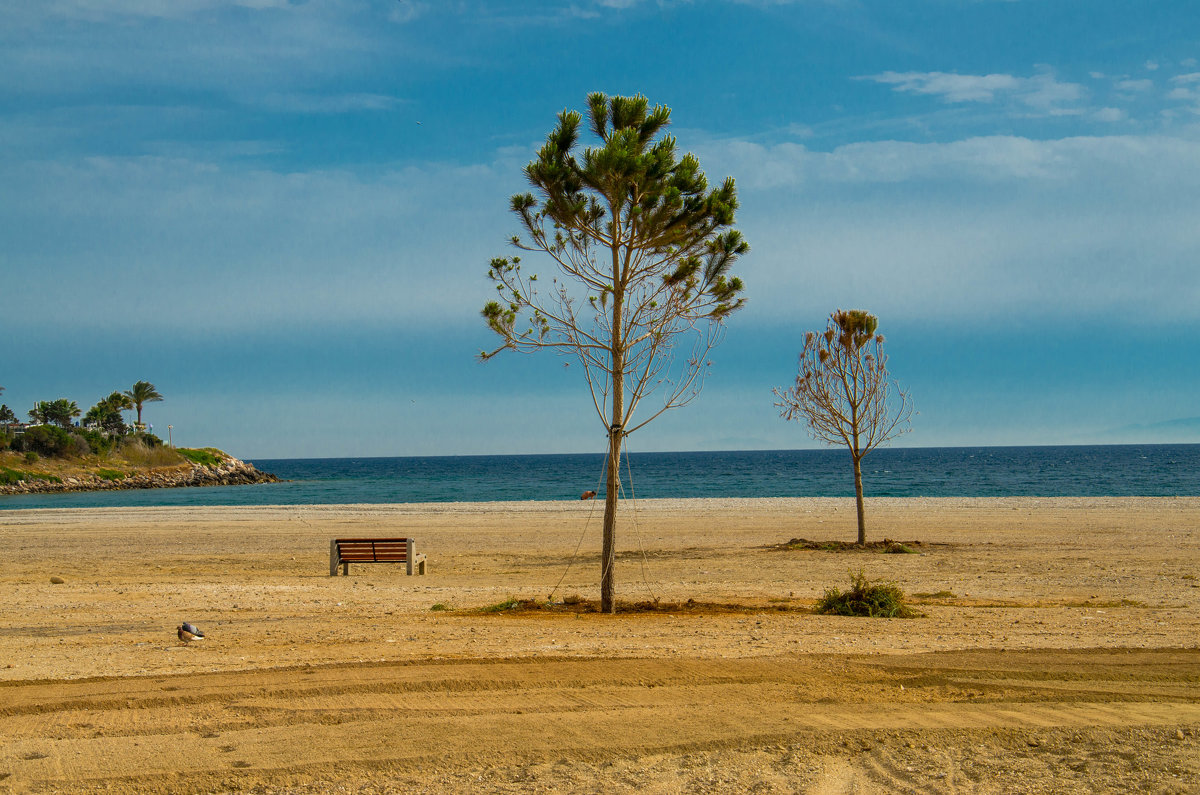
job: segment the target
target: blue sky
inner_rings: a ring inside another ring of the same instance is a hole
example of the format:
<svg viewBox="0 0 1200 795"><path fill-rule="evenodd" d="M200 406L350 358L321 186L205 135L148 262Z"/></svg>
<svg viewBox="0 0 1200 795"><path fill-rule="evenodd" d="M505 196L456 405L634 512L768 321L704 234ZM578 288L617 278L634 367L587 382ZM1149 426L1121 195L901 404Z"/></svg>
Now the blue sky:
<svg viewBox="0 0 1200 795"><path fill-rule="evenodd" d="M167 397L145 411L159 433L171 422L177 445L216 445L246 458L603 451L605 437L577 372L549 353L476 362L474 353L495 343L477 313L492 291L486 266L517 229L506 199L525 188L521 172L564 107L582 109L587 91L643 95L669 106L680 148L696 153L711 182L735 176L742 204L737 222L753 249L738 265L749 304L732 319L701 398L632 436L631 451L813 447L802 425L779 420L770 389L790 383L804 334L841 306L878 314L894 376L912 392L919 413L902 445L1200 441L1200 22L1192 0L908 0L577 0L573 3L363 0L0 0L0 265L1 399L22 416L38 400L70 397L82 407L144 378Z"/></svg>

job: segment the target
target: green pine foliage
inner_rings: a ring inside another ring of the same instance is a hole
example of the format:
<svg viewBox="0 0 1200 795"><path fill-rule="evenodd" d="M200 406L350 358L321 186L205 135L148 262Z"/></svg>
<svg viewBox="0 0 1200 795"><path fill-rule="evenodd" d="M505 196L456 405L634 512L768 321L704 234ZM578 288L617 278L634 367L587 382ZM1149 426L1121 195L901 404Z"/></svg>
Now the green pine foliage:
<svg viewBox="0 0 1200 795"><path fill-rule="evenodd" d="M730 268L750 247L733 226L738 201L732 177L711 188L694 154L680 152L675 138L666 132L672 111L664 105L650 106L646 97L589 94L587 115L565 109L524 173L532 190L512 196L509 205L523 232L510 238L515 248L535 255L552 272L541 280L518 255L492 258L488 273L497 293L480 314L499 339L499 347L479 354L484 361L506 350L529 352L548 349L573 357L582 368L599 419L610 439L601 561L601 600L607 613L615 609L615 536L619 457L624 438L664 412L687 404L698 395L709 365L708 353L722 339L725 319L744 305L742 282Z"/></svg>

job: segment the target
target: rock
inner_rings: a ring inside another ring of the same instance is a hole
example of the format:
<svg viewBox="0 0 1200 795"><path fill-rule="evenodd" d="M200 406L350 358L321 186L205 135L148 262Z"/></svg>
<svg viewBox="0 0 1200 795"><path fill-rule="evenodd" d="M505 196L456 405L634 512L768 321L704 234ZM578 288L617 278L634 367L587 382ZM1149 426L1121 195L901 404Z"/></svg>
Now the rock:
<svg viewBox="0 0 1200 795"><path fill-rule="evenodd" d="M52 584L63 584L66 582L63 578L56 576L49 577Z"/></svg>
<svg viewBox="0 0 1200 795"><path fill-rule="evenodd" d="M108 481L92 476L66 479L59 483L43 480L29 481L0 485L0 494L24 494L81 491L171 488L192 486L243 485L279 482L277 476L259 471L252 465L231 457L213 467L194 464L187 470L152 471L129 476L121 480Z"/></svg>
<svg viewBox="0 0 1200 795"><path fill-rule="evenodd" d="M1177 740L1184 740L1185 738L1184 732L1181 729L1177 729L1175 736Z"/></svg>

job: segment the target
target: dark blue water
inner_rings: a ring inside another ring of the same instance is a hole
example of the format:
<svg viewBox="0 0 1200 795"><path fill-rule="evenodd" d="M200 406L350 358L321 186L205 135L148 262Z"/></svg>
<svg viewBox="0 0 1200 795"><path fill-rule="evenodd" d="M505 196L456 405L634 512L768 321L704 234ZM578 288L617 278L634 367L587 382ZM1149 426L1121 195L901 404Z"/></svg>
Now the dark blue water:
<svg viewBox="0 0 1200 795"><path fill-rule="evenodd" d="M253 460L254 465L290 482L249 486L0 497L0 509L129 506L271 505L573 499L589 488L602 492L604 457L599 454L576 455L485 456ZM1119 446L1004 447L878 449L863 460L866 496L1200 496L1200 445L1127 445ZM626 494L642 498L675 497L784 497L853 495L851 461L845 449L816 450L664 453L634 453L623 477Z"/></svg>

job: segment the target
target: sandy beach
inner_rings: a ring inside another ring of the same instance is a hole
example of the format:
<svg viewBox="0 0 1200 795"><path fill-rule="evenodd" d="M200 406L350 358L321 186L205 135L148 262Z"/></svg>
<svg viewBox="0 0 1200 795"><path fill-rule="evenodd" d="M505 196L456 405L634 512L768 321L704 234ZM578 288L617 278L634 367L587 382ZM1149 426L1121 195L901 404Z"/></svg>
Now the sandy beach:
<svg viewBox="0 0 1200 795"><path fill-rule="evenodd" d="M658 500L626 505L619 524L618 591L623 600L717 605L647 614L481 613L476 610L511 598L596 598L602 505L592 502L0 511L0 791L223 792L1031 792L1200 792L1200 498L869 499L868 536L920 542L917 555L779 550L788 539L854 540L854 502L840 499ZM857 570L900 585L926 617L906 620L826 617L807 610L828 586L845 587ZM352 565L350 576L328 576L329 539L357 535L411 536L428 558L428 574L409 577L399 565ZM184 647L174 635L182 620L200 625L208 638Z"/></svg>

